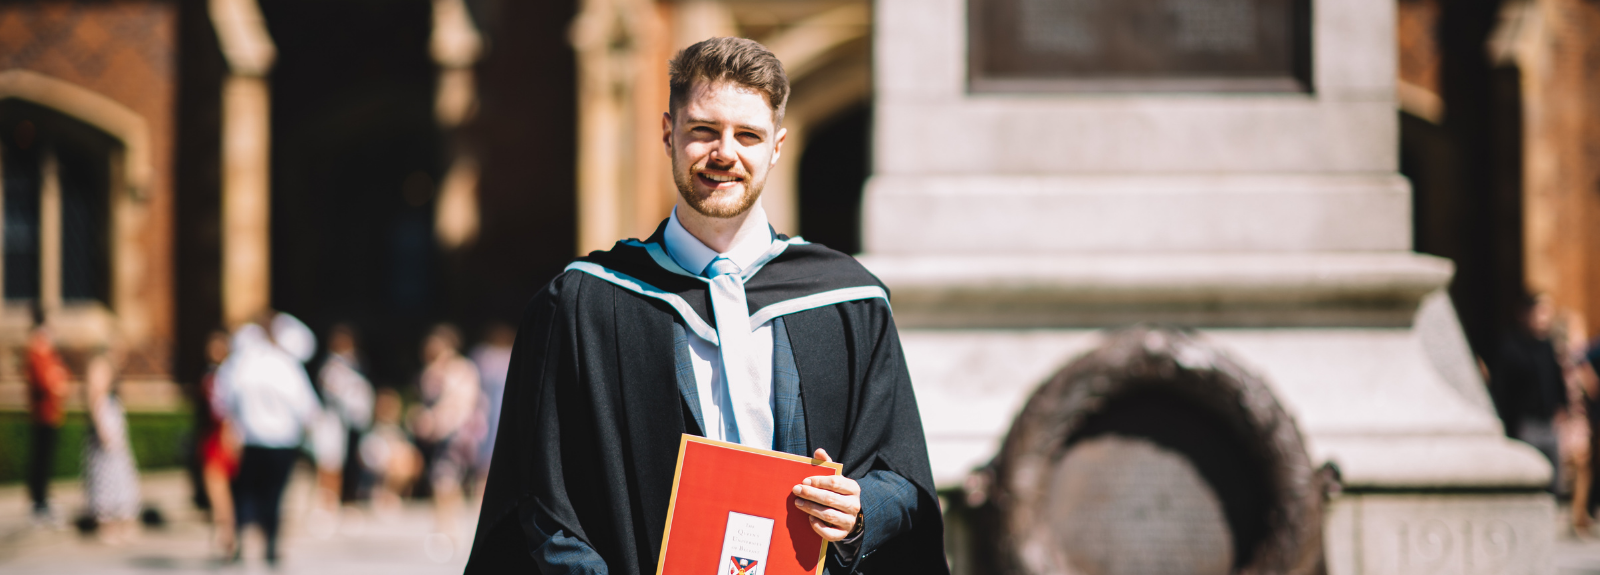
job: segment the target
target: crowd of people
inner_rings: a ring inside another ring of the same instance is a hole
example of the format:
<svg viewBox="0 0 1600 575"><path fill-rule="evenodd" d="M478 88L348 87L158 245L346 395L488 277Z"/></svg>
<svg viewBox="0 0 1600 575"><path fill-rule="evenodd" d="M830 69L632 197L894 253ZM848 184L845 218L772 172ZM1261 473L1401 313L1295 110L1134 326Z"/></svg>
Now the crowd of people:
<svg viewBox="0 0 1600 575"><path fill-rule="evenodd" d="M1600 445L1600 367L1600 341L1591 341L1580 315L1556 309L1548 297L1532 296L1520 302L1517 326L1503 338L1498 348L1482 364L1495 406L1508 436L1521 440L1538 449L1551 463L1555 472L1549 489L1569 502L1570 522L1575 534L1589 536L1598 502L1594 495L1600 486L1600 458L1592 456Z"/></svg>
<svg viewBox="0 0 1600 575"><path fill-rule="evenodd" d="M298 461L308 461L316 479L305 523L314 532L330 533L346 513L394 514L407 496L430 494L436 513L433 540L443 541L448 552L461 548L465 534L458 520L466 494L481 491L487 472L514 333L508 326L493 325L470 354L463 354L461 333L447 323L433 327L419 347L423 366L412 389L373 385L363 367L356 329L341 323L325 332L325 353L318 359L316 334L291 314L269 311L230 332L217 330L205 342L209 367L197 385L194 453L200 492L213 524L212 550L225 562L241 559L247 532L259 532L266 562L278 563L285 491ZM136 536L141 503L139 484L125 413L117 390L119 355L112 344L94 353L84 367L84 404L89 428L83 451L85 519L101 539L116 545ZM72 377L43 318L38 316L26 353L32 423L28 484L36 519L42 523L60 523L49 502L49 484Z"/></svg>
<svg viewBox="0 0 1600 575"><path fill-rule="evenodd" d="M465 534L458 523L466 491L480 485L487 472L493 428L514 334L507 327L493 327L469 357L461 353L462 339L457 329L444 323L431 329L420 346L423 366L417 381L417 400L407 409L401 391L390 387L375 388L364 371L355 328L339 323L326 333L326 352L313 379L306 367L316 355L316 335L296 318L285 313L269 312L229 334L215 333L208 347L212 365L200 387L206 423L199 450L216 533L215 547L223 557L240 558L247 526L260 531L267 563L278 562L283 494L296 461L309 453L316 479L310 521L329 533L344 512L368 510L380 514L392 514L423 480L436 510L435 533L453 552Z"/></svg>

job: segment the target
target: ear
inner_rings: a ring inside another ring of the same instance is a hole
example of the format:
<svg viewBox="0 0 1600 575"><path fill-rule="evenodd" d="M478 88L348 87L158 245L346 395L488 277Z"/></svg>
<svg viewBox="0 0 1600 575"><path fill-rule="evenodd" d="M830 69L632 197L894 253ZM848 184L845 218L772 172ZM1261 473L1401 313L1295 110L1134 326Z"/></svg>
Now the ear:
<svg viewBox="0 0 1600 575"><path fill-rule="evenodd" d="M669 158L673 157L673 119L670 112L664 112L662 116L662 128L663 134L662 139L664 146L665 153Z"/></svg>
<svg viewBox="0 0 1600 575"><path fill-rule="evenodd" d="M780 156L781 156L784 143L786 140L787 132L787 128L780 128L777 133L773 141L774 151L770 162L770 166L776 166Z"/></svg>

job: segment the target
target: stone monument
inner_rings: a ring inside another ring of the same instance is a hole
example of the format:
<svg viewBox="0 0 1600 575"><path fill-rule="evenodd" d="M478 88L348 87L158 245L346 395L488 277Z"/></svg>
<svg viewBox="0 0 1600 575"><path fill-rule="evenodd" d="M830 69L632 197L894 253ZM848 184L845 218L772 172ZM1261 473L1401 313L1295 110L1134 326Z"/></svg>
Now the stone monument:
<svg viewBox="0 0 1600 575"><path fill-rule="evenodd" d="M1336 466L1343 487L1322 512L1323 560L1329 573L1546 573L1554 531L1554 502L1543 491L1552 469L1533 448L1504 438L1447 294L1451 262L1411 252L1410 185L1398 172L1394 8L1390 0L876 0L874 167L864 197L862 261L888 284L927 430L936 479L942 488L960 487L971 471L992 460L1028 395L1073 358L1103 343L1104 328L1149 322L1184 326L1262 380L1299 430L1311 466Z"/></svg>

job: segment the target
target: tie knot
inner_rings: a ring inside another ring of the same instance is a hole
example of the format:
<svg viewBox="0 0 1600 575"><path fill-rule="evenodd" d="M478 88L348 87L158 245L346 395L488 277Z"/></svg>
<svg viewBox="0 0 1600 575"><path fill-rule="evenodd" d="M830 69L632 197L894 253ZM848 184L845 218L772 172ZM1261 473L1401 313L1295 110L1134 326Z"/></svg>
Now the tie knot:
<svg viewBox="0 0 1600 575"><path fill-rule="evenodd" d="M704 271L703 276L710 278L715 278L722 275L738 275L743 271L740 267L729 259L719 256L710 262Z"/></svg>

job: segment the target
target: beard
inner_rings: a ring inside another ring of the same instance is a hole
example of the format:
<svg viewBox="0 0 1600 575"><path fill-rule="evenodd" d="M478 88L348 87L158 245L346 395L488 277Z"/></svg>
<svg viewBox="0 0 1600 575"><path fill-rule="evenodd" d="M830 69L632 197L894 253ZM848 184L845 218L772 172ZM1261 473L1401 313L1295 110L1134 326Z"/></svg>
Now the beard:
<svg viewBox="0 0 1600 575"><path fill-rule="evenodd" d="M708 217L723 219L731 218L747 212L758 201L765 182L764 177L759 180L752 176L744 178L737 190L701 192L696 189L695 175L703 166L697 166L692 169L682 169L677 158L672 159L674 179L680 196L688 206L697 212Z"/></svg>

